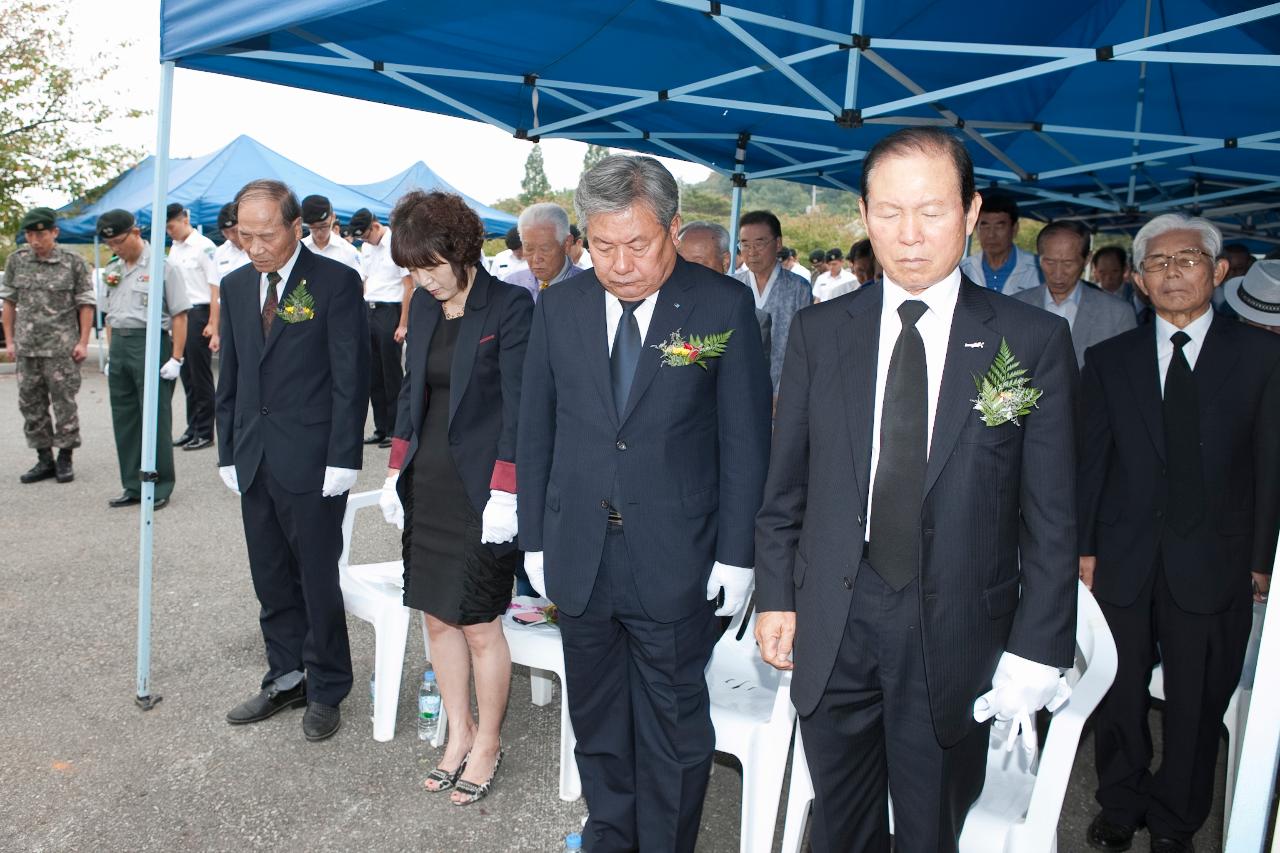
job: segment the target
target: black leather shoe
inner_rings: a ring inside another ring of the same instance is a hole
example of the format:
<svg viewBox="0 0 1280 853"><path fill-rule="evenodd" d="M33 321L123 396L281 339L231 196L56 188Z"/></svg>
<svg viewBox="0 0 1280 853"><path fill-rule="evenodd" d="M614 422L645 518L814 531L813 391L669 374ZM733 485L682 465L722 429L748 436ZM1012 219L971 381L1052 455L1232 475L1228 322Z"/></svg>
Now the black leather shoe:
<svg viewBox="0 0 1280 853"><path fill-rule="evenodd" d="M392 447L393 443L391 437L387 437L378 443L377 447L382 448L388 448Z"/></svg>
<svg viewBox="0 0 1280 853"><path fill-rule="evenodd" d="M182 447L193 441L195 437L189 432L184 432L182 435L175 439L174 439L172 443L174 447Z"/></svg>
<svg viewBox="0 0 1280 853"><path fill-rule="evenodd" d="M385 433L380 432L375 432L364 439L362 443L369 445L378 444L386 439Z"/></svg>
<svg viewBox="0 0 1280 853"><path fill-rule="evenodd" d="M212 445L212 439L208 437L194 437L182 447L184 451L194 451L204 449Z"/></svg>
<svg viewBox="0 0 1280 853"><path fill-rule="evenodd" d="M55 477L56 473L55 463L51 455L45 455L47 451L40 455L36 464L20 476L20 483L29 484Z"/></svg>
<svg viewBox="0 0 1280 853"><path fill-rule="evenodd" d="M167 506L169 502L169 498L162 498L160 499L156 499L153 504L153 511L157 511L162 509Z"/></svg>
<svg viewBox="0 0 1280 853"><path fill-rule="evenodd" d="M1129 850L1132 844L1132 839L1137 827L1112 822L1099 813L1092 821L1087 832L1087 842L1094 849L1116 853Z"/></svg>
<svg viewBox="0 0 1280 853"><path fill-rule="evenodd" d="M306 704L305 679L296 686L286 691L279 691L274 684L263 689L255 696L243 702L227 713L226 720L229 724L240 725L262 721L285 709L301 707Z"/></svg>
<svg viewBox="0 0 1280 853"><path fill-rule="evenodd" d="M1190 841L1185 841L1169 837L1157 836L1152 836L1151 841L1151 853L1194 853L1194 844Z"/></svg>
<svg viewBox="0 0 1280 853"><path fill-rule="evenodd" d="M108 500L108 506L112 508L117 508L139 504L141 501L140 497L130 495L126 492L119 496Z"/></svg>
<svg viewBox="0 0 1280 853"><path fill-rule="evenodd" d="M65 449L60 450L55 463L55 474L57 483L68 483L74 481L74 474L72 462L72 450L63 448Z"/></svg>
<svg viewBox="0 0 1280 853"><path fill-rule="evenodd" d="M339 707L313 702L308 704L302 723L304 735L308 741L314 742L327 739L337 732L341 724Z"/></svg>

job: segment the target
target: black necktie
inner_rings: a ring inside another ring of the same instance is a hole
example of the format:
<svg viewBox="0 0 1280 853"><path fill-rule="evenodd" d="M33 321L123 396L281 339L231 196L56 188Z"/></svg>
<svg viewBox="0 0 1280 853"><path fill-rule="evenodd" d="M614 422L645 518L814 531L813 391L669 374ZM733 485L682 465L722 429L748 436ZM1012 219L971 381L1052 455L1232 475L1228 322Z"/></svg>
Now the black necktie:
<svg viewBox="0 0 1280 853"><path fill-rule="evenodd" d="M880 448L874 482L870 524L869 555L871 566L890 587L898 591L918 575L920 560L920 515L927 459L928 436L927 367L923 340L915 325L926 310L925 302L909 299L898 308L902 328L892 353L884 391L880 429Z"/></svg>
<svg viewBox="0 0 1280 853"><path fill-rule="evenodd" d="M1163 412L1167 461L1168 502L1167 517L1172 529L1187 535L1204 517L1204 478L1200 444L1199 417L1196 388L1192 371L1183 349L1191 337L1179 330L1170 337L1175 348L1165 378Z"/></svg>
<svg viewBox="0 0 1280 853"><path fill-rule="evenodd" d="M262 328L264 340L269 333L272 323L276 316L278 307L277 283L282 279L277 271L267 273L268 288L262 311Z"/></svg>
<svg viewBox="0 0 1280 853"><path fill-rule="evenodd" d="M623 313L618 324L610 360L610 369L612 386L617 415L621 419L626 406L638 361L642 343L635 312L643 300L631 302L621 301Z"/></svg>

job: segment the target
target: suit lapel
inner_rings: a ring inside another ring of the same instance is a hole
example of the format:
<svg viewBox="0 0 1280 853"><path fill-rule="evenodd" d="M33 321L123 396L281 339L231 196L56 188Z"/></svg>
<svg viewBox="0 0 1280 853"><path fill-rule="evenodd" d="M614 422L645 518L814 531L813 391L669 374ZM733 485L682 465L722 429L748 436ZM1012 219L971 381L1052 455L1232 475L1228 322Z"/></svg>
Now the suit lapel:
<svg viewBox="0 0 1280 853"><path fill-rule="evenodd" d="M1160 377L1153 321L1146 334L1135 337L1133 350L1126 360L1128 377L1132 393L1132 401L1146 427L1155 448L1161 458L1165 459L1164 431Z"/></svg>
<svg viewBox="0 0 1280 853"><path fill-rule="evenodd" d="M1002 336L986 324L995 317L985 291L966 279L962 279L949 337L926 471L924 494L928 494L945 466L967 419L979 417L971 402L977 393L974 379L986 374L999 349ZM982 346L966 346L981 342Z"/></svg>
<svg viewBox="0 0 1280 853"><path fill-rule="evenodd" d="M660 355L653 347L667 340L672 333L683 329L685 322L693 307L693 295L688 289L688 284L679 273L681 261L677 261L677 265L671 277L660 290L642 347L628 399L619 425L624 424L658 373L662 364Z"/></svg>
<svg viewBox="0 0 1280 853"><path fill-rule="evenodd" d="M840 358L844 404L856 479L856 487L861 499L860 505L865 508L870 472L880 325L879 321L883 302L883 284L874 284L872 292L848 302L849 322L841 326L838 336L838 346Z"/></svg>
<svg viewBox="0 0 1280 853"><path fill-rule="evenodd" d="M450 426L467 389L475 361L477 348L488 312L489 278L482 270L478 270L472 293L468 296L465 313L461 319L450 374L449 422Z"/></svg>
<svg viewBox="0 0 1280 853"><path fill-rule="evenodd" d="M609 352L604 287L595 282L579 284L578 298L575 302L576 323L581 339L579 352L583 354L582 363L590 373L600 395L603 408L614 427L619 424L613 399L609 367ZM578 282L566 282L564 286L574 286Z"/></svg>
<svg viewBox="0 0 1280 853"><path fill-rule="evenodd" d="M1232 322L1215 315L1199 352L1193 373L1197 391L1198 408L1202 417L1225 385L1238 356L1238 349L1231 346L1227 323Z"/></svg>
<svg viewBox="0 0 1280 853"><path fill-rule="evenodd" d="M300 246L298 258L283 289L278 294L277 302L278 312L273 322L263 347L262 358L265 358L281 335L286 324L280 315L287 299L299 282L303 280L311 267L312 254L304 246Z"/></svg>

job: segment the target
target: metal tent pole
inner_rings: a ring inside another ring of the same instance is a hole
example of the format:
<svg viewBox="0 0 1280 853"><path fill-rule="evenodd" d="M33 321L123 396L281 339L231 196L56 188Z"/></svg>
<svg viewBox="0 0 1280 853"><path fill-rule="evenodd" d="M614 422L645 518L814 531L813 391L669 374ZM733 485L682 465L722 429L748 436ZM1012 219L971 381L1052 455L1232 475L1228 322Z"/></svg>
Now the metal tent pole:
<svg viewBox="0 0 1280 853"><path fill-rule="evenodd" d="M739 133L737 147L735 153L735 163L734 172L731 177L732 182L730 224L729 228L730 238L730 257L729 274L732 275L737 268L738 250L738 231L741 212L742 191L746 184L746 178L743 172L743 165L745 161L746 147L750 138L750 133Z"/></svg>
<svg viewBox="0 0 1280 853"><path fill-rule="evenodd" d="M150 681L152 565L156 446L160 362L161 310L164 299L164 253L165 221L163 214L166 202L169 166L169 152L174 62L162 62L158 115L157 140L151 216L150 274L144 369L143 428L140 463L141 495L140 517L136 703L145 710L151 709L162 697L152 695Z"/></svg>

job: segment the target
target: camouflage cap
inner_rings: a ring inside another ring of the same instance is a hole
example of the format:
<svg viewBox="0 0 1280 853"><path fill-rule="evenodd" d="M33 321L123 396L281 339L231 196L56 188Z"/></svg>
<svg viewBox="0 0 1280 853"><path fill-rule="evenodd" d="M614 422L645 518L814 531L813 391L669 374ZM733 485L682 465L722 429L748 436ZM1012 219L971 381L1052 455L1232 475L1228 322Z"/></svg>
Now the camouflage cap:
<svg viewBox="0 0 1280 853"><path fill-rule="evenodd" d="M135 224L134 216L128 211L121 209L113 209L101 215L96 222L96 228L99 238L110 239L128 232Z"/></svg>
<svg viewBox="0 0 1280 853"><path fill-rule="evenodd" d="M41 231L52 230L56 225L56 213L49 207L36 207L26 212L21 221L20 227L22 231Z"/></svg>

